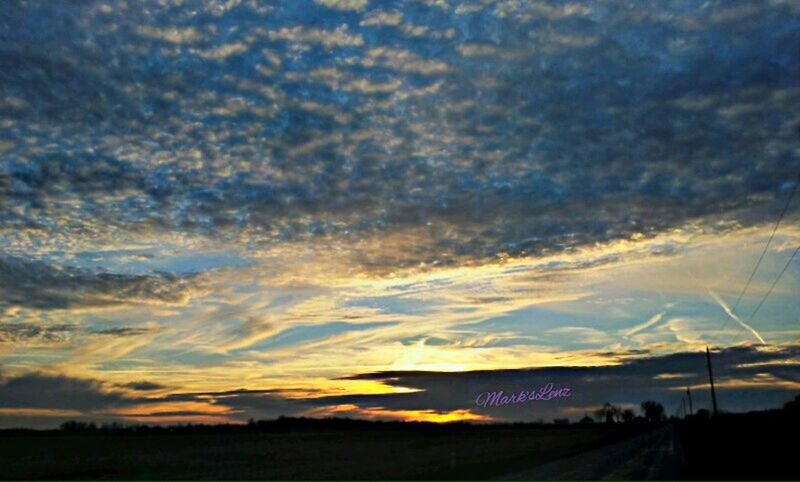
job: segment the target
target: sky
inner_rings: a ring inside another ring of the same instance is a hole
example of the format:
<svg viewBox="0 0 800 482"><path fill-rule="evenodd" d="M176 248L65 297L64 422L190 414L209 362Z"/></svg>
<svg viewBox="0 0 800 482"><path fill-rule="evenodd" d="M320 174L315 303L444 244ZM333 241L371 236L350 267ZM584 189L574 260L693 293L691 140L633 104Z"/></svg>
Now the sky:
<svg viewBox="0 0 800 482"><path fill-rule="evenodd" d="M643 400L657 400L671 413L690 386L695 408L710 408L704 347L712 347L720 409L736 412L777 407L800 393L800 256L800 193L774 229L800 175L800 8L799 1L303 0L264 2L252 0L13 0L0 3L0 427L54 427L66 420L133 423L234 423L285 416L476 422L578 419L606 402L635 410ZM490 408L475 403L481 392L536 390L548 384L571 388L571 397ZM739 303L737 301L763 251L763 259Z"/></svg>

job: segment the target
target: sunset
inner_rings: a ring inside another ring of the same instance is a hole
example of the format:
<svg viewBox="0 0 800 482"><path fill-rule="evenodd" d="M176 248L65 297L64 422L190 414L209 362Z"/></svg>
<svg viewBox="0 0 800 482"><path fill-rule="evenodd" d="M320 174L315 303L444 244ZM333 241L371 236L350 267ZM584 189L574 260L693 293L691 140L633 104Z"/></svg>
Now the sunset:
<svg viewBox="0 0 800 482"><path fill-rule="evenodd" d="M246 0L12 0L0 6L0 429L57 429L67 422L103 425L245 424L282 417L373 421L574 424L609 407L638 414L644 400L660 403L667 417L681 418L698 411L734 413L779 409L800 394L800 114L800 4L792 0L683 2L460 0L295 0L287 2Z"/></svg>

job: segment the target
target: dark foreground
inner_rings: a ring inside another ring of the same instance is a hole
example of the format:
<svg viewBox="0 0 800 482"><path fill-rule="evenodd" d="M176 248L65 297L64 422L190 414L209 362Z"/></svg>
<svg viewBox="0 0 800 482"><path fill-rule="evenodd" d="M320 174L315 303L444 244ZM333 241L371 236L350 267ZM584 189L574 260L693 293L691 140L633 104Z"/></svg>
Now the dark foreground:
<svg viewBox="0 0 800 482"><path fill-rule="evenodd" d="M800 420L795 412L775 411L682 420L662 425L632 424L599 424L564 426L528 425L475 426L471 425L387 424L311 421L266 425L253 428L217 427L110 432L94 431L62 432L0 431L0 479L241 479L378 479L421 479L582 480L747 479L800 480L797 446Z"/></svg>
<svg viewBox="0 0 800 482"><path fill-rule="evenodd" d="M98 433L72 434L60 432L15 434L7 433L0 435L0 478L9 479L376 479L487 479L507 472L537 465L631 437L648 429L642 426L501 426L497 427L458 425L436 428L402 427L348 430L338 428L313 430L275 431L264 433L173 433L151 434L128 433L108 434Z"/></svg>
<svg viewBox="0 0 800 482"><path fill-rule="evenodd" d="M800 433L800 419L797 410L773 410L743 414L723 414L714 418L696 416L677 421L622 441L518 471L511 471L497 478L501 480L673 480L677 479L698 480L800 480L800 456L798 450L797 438Z"/></svg>
<svg viewBox="0 0 800 482"><path fill-rule="evenodd" d="M676 424L678 439L687 463L683 477L690 479L733 480L763 480L767 479L800 480L800 445L797 440L800 435L800 414L795 406L794 412L776 410L743 414L725 414L709 420L697 419L681 421Z"/></svg>
<svg viewBox="0 0 800 482"><path fill-rule="evenodd" d="M499 480L673 480L682 477L686 470L686 460L676 439L674 425L670 424L617 443L607 445L572 456L556 460L536 467L509 473L497 478Z"/></svg>

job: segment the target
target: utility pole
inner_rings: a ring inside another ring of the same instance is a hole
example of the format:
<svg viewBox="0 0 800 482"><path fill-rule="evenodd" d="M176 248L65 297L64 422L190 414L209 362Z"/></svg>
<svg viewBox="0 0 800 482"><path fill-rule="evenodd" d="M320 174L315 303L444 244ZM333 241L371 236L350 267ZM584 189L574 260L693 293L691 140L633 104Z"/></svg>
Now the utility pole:
<svg viewBox="0 0 800 482"><path fill-rule="evenodd" d="M716 396L715 391L711 361L710 353L707 345L706 347L706 351L707 365L708 369L712 400L713 408L713 414L716 416L718 413Z"/></svg>
<svg viewBox="0 0 800 482"><path fill-rule="evenodd" d="M693 415L693 411L691 394L690 387L687 386L687 393L689 408L689 415L691 416Z"/></svg>

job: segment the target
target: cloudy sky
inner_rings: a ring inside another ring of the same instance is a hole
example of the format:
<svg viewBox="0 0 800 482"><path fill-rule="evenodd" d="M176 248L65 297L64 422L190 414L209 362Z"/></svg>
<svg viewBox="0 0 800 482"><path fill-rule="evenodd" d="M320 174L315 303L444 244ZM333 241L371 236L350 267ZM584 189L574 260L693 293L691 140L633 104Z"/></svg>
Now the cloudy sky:
<svg viewBox="0 0 800 482"><path fill-rule="evenodd" d="M800 193L789 206L745 294L737 301L794 190L800 166L800 1L310 0L263 2L252 0L13 0L0 3L0 426L51 427L67 419L134 422L232 422L292 415L428 420L536 420L562 416L576 419L607 400L628 408L653 398L672 410L690 385L697 409L709 407L703 350L708 343L715 351L721 408L732 411L776 407L800 392L800 257L790 261L800 243ZM548 383L572 388L573 397L506 407L477 407L474 398L485 390L525 391ZM782 271L766 302L751 316Z"/></svg>

